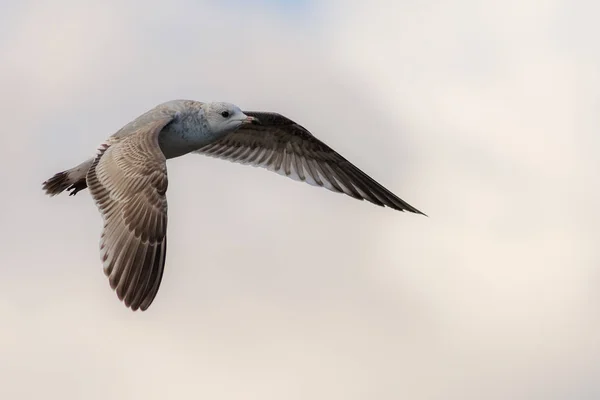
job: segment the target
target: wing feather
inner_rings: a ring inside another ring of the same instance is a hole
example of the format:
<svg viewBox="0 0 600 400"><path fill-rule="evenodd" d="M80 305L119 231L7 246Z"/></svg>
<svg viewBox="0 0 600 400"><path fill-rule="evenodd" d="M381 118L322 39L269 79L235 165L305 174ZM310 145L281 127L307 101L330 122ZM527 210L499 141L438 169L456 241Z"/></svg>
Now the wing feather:
<svg viewBox="0 0 600 400"><path fill-rule="evenodd" d="M239 163L265 168L284 176L316 186L324 187L334 192L343 193L360 200L365 200L380 206L387 206L397 210L423 214L388 190L328 146L316 138L307 130L293 121L279 114L260 112L245 112L246 115L257 118L261 123L245 125L233 133L218 141L207 145L198 150L198 153Z"/></svg>
<svg viewBox="0 0 600 400"><path fill-rule="evenodd" d="M103 266L111 287L116 290L118 298L133 310L148 308L157 294L163 274L166 252L167 206L166 193L168 182L165 158L158 145L158 135L164 126L172 120L172 115L166 114L162 118L158 118L141 125L129 135L114 138L102 146L87 175L87 184L104 221L104 226L100 243L100 253Z"/></svg>

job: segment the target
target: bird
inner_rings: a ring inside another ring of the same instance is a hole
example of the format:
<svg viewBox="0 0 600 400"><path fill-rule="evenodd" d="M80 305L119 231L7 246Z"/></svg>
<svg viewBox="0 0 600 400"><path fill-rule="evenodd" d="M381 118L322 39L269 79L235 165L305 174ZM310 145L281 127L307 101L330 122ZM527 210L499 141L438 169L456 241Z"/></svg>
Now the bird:
<svg viewBox="0 0 600 400"><path fill-rule="evenodd" d="M426 215L398 197L366 174L300 125L279 113L269 112L243 111L236 105L225 102L202 102L182 99L169 101L158 105L122 127L99 146L95 156L72 168L58 173L42 183L43 190L51 197L66 191L73 196L87 187L104 222L100 240L100 256L105 274L120 301L132 310L146 311L157 295L165 266L167 242L167 202L166 195L168 183L166 160L195 153L264 168L290 178L392 209Z"/></svg>

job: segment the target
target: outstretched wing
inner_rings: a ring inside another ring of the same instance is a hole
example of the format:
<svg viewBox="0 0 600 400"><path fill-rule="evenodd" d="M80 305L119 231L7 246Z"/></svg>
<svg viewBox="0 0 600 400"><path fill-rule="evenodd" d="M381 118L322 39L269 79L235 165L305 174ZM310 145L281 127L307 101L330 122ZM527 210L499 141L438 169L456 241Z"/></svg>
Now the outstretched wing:
<svg viewBox="0 0 600 400"><path fill-rule="evenodd" d="M293 121L277 113L255 112L243 111L247 115L257 118L260 123L244 125L233 133L218 141L205 146L196 152L239 163L265 168L296 180L306 182L312 185L324 187L334 192L343 193L360 200L366 200L380 206L387 206L397 210L423 214L385 188L328 146L316 138L307 130Z"/></svg>
<svg viewBox="0 0 600 400"><path fill-rule="evenodd" d="M158 135L163 127L171 121L171 116L165 115L138 127L127 136L115 139L102 146L87 175L87 184L104 221L104 226L100 243L100 252L105 274L109 277L110 285L128 308L145 310L149 307L158 291L163 273L166 251L167 207L166 192L168 184L166 162L158 144Z"/></svg>

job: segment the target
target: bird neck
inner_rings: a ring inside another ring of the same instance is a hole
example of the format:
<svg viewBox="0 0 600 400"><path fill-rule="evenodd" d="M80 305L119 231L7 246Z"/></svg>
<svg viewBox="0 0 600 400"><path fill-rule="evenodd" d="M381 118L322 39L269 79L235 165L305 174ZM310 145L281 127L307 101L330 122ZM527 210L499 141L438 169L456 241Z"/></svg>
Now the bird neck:
<svg viewBox="0 0 600 400"><path fill-rule="evenodd" d="M169 124L162 130L158 137L161 150L167 159L181 156L196 150L212 142L217 139L212 134L207 121L202 112L189 115L179 115Z"/></svg>

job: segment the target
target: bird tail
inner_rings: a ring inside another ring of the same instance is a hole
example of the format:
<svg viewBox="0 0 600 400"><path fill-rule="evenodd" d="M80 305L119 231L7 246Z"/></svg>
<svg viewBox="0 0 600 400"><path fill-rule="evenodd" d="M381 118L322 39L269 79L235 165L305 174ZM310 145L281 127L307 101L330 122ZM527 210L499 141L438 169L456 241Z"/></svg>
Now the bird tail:
<svg viewBox="0 0 600 400"><path fill-rule="evenodd" d="M70 191L70 195L74 195L78 192L86 188L87 188L86 175L94 160L93 158L90 159L71 169L57 173L42 184L43 189L49 196L54 196L66 190Z"/></svg>

